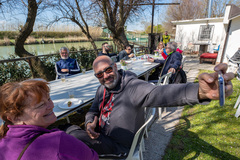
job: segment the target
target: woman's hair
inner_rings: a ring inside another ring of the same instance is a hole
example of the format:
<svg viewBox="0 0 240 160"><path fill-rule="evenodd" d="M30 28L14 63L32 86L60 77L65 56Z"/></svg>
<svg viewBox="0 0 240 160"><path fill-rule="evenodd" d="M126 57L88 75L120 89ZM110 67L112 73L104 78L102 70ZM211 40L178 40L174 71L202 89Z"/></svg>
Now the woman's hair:
<svg viewBox="0 0 240 160"><path fill-rule="evenodd" d="M6 134L9 128L8 129L7 125L13 125L13 123L8 119L7 118L8 116L15 117L21 116L23 114L23 110L29 105L28 98L29 97L33 95L37 103L41 102L42 97L48 94L50 90L48 86L48 82L40 80L36 80L32 79L33 80L27 80L20 82L12 82L4 84L0 89L0 115L3 122L2 126L0 128L0 139L4 137Z"/></svg>
<svg viewBox="0 0 240 160"><path fill-rule="evenodd" d="M161 40L158 44L157 49L160 49L160 44L162 44L162 48L166 47L165 46L163 42Z"/></svg>
<svg viewBox="0 0 240 160"><path fill-rule="evenodd" d="M171 48L173 52L175 52L177 48L177 43L175 42L169 42L168 41L167 46Z"/></svg>

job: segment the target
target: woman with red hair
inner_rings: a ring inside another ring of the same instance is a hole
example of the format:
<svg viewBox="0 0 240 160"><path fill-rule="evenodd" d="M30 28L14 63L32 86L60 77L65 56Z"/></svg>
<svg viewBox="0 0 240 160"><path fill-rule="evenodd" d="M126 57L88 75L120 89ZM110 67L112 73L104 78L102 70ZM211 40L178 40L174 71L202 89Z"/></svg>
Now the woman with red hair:
<svg viewBox="0 0 240 160"><path fill-rule="evenodd" d="M48 84L46 81L36 80L27 80L22 82L16 82L4 84L0 89L0 114L1 118L4 122L0 129L0 159L16 160L17 159L33 159L44 160L48 159L55 160L63 159L86 160L97 160L98 156L95 151L87 147L84 143L62 131L56 129L50 130L46 129L50 124L54 123L57 119L53 111L54 105L50 97Z"/></svg>

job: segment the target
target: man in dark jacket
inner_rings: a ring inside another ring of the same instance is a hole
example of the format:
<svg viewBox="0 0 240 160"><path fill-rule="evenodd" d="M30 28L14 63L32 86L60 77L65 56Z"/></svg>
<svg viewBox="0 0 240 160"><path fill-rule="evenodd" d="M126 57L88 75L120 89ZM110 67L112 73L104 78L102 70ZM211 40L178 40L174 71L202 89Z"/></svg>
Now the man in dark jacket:
<svg viewBox="0 0 240 160"><path fill-rule="evenodd" d="M110 57L115 56L117 55L114 53L109 53L110 49L110 47L108 43L107 42L103 42L105 43L102 43L102 51L99 52L98 55L99 56L105 55Z"/></svg>
<svg viewBox="0 0 240 160"><path fill-rule="evenodd" d="M173 73L170 79L170 83L172 81L175 76L175 74L178 68L181 66L182 56L179 52L176 51L177 47L177 43L175 42L168 42L166 49L167 57L165 60L161 60L157 59L156 60L152 59L148 59L148 61L162 64L163 66L161 71L158 76L159 77L160 77L168 73L168 72L172 72Z"/></svg>
<svg viewBox="0 0 240 160"><path fill-rule="evenodd" d="M81 140L96 151L99 154L121 154L128 153L135 134L144 122L144 107L158 107L190 105L198 104L199 103L204 104L208 103L211 99L218 99L218 93L216 81L217 81L217 73L207 74L207 73L199 75L199 84L194 83L180 84L175 84L160 86L155 86L137 78L135 74L129 71L117 70L117 66L112 62L111 58L105 56L101 56L96 58L92 65L96 76L101 84L98 89L93 103L86 116L85 124L86 131L82 130L76 126L72 126L67 129L67 133L68 133ZM226 87L227 87L225 95L229 96L232 92L232 85L230 80L235 76L231 73L226 73L227 66L226 64L222 64L215 67L216 72L222 70L224 74L225 81L227 81Z"/></svg>
<svg viewBox="0 0 240 160"><path fill-rule="evenodd" d="M64 47L63 46L60 50L60 54L61 58L57 63L56 61L55 68L57 75L57 79L59 79L61 75L70 76L81 72L81 70L79 66L77 61L76 60L69 57L69 52L68 48Z"/></svg>

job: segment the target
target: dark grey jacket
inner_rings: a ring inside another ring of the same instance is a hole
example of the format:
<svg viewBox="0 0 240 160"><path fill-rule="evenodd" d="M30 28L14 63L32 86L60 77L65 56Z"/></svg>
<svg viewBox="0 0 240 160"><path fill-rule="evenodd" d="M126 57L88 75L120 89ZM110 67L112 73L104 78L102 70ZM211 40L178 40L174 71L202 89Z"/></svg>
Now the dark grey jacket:
<svg viewBox="0 0 240 160"><path fill-rule="evenodd" d="M119 52L119 62L121 59L126 60L130 59L128 56L127 52L124 50L123 50Z"/></svg>
<svg viewBox="0 0 240 160"><path fill-rule="evenodd" d="M134 135L136 132L144 122L144 107L159 107L189 105L193 105L199 103L198 98L198 89L199 85L191 83L183 84L176 84L161 86L155 86L145 81L138 79L134 73L127 71L119 70L120 76L121 74L121 79L117 86L112 90L106 90L106 98L105 105L106 104L112 92L113 93L113 97L107 112L102 120L106 123L101 129L100 133L108 136L115 142L126 147L130 148ZM100 113L100 104L102 103L103 99L104 86L102 84L98 89L93 103L89 111L86 115L86 124L93 121L95 116L99 117Z"/></svg>

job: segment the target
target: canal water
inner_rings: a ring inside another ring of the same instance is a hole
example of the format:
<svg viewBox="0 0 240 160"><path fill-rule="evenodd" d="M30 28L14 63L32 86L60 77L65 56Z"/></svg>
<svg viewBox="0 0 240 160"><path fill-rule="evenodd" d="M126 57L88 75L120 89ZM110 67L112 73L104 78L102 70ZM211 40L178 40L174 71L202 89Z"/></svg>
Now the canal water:
<svg viewBox="0 0 240 160"><path fill-rule="evenodd" d="M45 55L54 53L58 53L60 48L63 47L67 47L69 48L74 47L78 49L80 48L78 47L84 47L88 49L93 49L93 48L90 42L76 42L72 43L63 43L45 44L36 44L26 45L24 46L26 50L34 55ZM8 58L10 54L14 55L14 46L0 46L0 60L2 60ZM129 42L136 42L142 45L147 46L147 39L141 40L131 40L130 38ZM101 48L102 45L105 41L95 41L95 43L97 46L97 48ZM113 41L106 41L107 42L115 48ZM137 46L136 44L135 46Z"/></svg>
<svg viewBox="0 0 240 160"><path fill-rule="evenodd" d="M26 45L24 46L27 51L35 55L44 55L54 53L58 53L60 48L63 47L67 47L69 48L74 47L78 49L80 48L78 47L84 47L88 49L93 49L93 48L90 42L77 42L73 43L63 43L45 44L38 44ZM14 54L14 46L0 46L0 60L5 59L3 58L8 58L10 54ZM95 41L95 43L97 46L97 48L101 48L102 43L106 42L104 41ZM107 42L114 47L114 43L111 41L105 41Z"/></svg>

